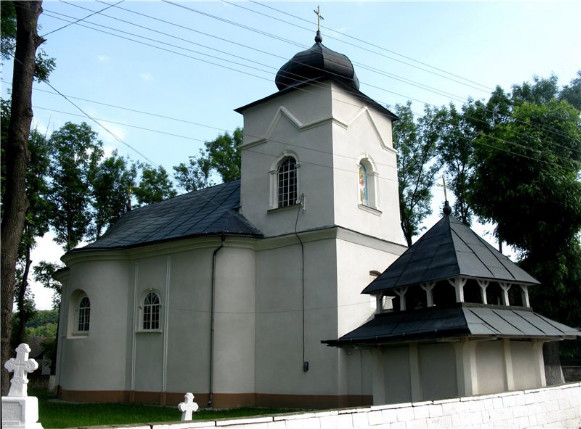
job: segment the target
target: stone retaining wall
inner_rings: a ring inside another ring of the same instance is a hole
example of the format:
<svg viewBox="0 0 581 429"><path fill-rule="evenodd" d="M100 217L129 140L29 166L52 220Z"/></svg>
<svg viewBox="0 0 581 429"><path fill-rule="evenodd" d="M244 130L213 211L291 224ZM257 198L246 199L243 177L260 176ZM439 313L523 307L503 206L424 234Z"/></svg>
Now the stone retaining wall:
<svg viewBox="0 0 581 429"><path fill-rule="evenodd" d="M577 428L581 427L581 383L573 383L559 386L489 395L457 398L453 399L344 409L246 418L184 422L165 424L151 424L124 426L117 426L124 429L177 429L223 427L230 429L329 429L371 428L378 429L444 427L449 428L516 427L520 428L539 427L564 427Z"/></svg>

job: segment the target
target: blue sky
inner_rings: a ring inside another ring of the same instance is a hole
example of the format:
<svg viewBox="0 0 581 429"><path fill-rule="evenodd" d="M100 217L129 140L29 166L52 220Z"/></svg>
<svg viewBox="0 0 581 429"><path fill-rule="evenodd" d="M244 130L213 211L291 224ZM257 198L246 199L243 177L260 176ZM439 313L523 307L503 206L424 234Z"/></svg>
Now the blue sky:
<svg viewBox="0 0 581 429"><path fill-rule="evenodd" d="M497 84L508 90L511 85L531 80L534 75L545 77L555 73L562 85L569 83L581 68L581 1L514 1L506 2L472 1L381 2L367 1L324 2L223 1L203 2L145 1L101 2L44 0L39 33L48 39L42 46L47 54L56 59L56 67L50 77L51 86L68 97L69 102L45 84L36 84L33 96L34 126L50 134L68 121L77 122L86 121L97 131L109 152L115 149L134 160L162 165L171 173L172 167L198 153L204 142L242 125L242 117L233 110L275 92L274 76L279 68L296 53L313 45L316 28L315 7L321 7L323 45L347 55L353 62L364 93L384 105L402 104L411 98L415 112L422 112L424 103L442 105L451 102L460 104L469 97L485 99ZM58 260L62 251L46 237L34 258ZM5 62L2 72L2 97L10 90L11 66ZM50 308L50 294L34 287L38 308ZM118 139L86 117L85 113L96 119ZM69 23L106 8L106 10L76 23Z"/></svg>

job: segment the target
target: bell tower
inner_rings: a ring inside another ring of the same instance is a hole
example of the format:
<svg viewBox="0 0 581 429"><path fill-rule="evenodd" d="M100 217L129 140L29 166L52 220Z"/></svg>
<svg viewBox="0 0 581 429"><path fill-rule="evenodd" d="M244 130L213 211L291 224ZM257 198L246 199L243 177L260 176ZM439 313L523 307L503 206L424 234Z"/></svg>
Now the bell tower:
<svg viewBox="0 0 581 429"><path fill-rule="evenodd" d="M392 141L392 122L398 118L391 112L359 91L359 81L349 58L324 46L318 30L314 46L297 54L280 68L275 79L278 92L236 110L244 116L244 141L242 149L241 213L268 237L296 232L337 226L399 244L403 243L400 225L396 155Z"/></svg>
<svg viewBox="0 0 581 429"><path fill-rule="evenodd" d="M241 195L241 214L264 234L256 244L256 333L256 391L267 404L280 404L281 395L294 395L292 403L313 404L315 400L322 407L370 404L371 392L363 384L368 366L359 352L351 353L326 347L320 341L345 334L369 318L374 313L375 303L359 293L369 282L372 273L381 272L405 250L400 224L396 156L392 145L391 126L396 116L361 92L355 71L349 58L324 46L318 30L313 47L297 54L280 68L275 79L278 92L236 110L244 116L244 141L242 146Z"/></svg>

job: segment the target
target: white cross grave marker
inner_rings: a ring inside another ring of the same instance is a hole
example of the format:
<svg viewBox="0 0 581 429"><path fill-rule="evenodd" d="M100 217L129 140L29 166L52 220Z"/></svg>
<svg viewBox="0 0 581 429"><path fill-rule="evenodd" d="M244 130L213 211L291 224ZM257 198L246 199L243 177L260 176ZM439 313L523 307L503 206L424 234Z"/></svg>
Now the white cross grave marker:
<svg viewBox="0 0 581 429"><path fill-rule="evenodd" d="M27 344L21 343L16 350L17 354L16 358L12 358L5 363L5 368L10 372L14 372L14 376L11 380L11 386L8 393L8 397L27 397L27 386L28 382L27 373L35 371L38 367L38 363L33 359L28 359L28 356L31 350Z"/></svg>
<svg viewBox="0 0 581 429"><path fill-rule="evenodd" d="M180 403L178 406L178 408L182 413L181 421L192 420L192 413L197 411L199 407L197 403L193 402L194 395L191 392L186 393L184 402Z"/></svg>

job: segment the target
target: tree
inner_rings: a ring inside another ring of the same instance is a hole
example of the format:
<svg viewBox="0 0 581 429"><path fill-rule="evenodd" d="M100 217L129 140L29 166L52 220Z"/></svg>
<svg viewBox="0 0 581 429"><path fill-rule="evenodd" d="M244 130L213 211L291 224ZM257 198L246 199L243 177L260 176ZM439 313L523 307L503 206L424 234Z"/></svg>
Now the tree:
<svg viewBox="0 0 581 429"><path fill-rule="evenodd" d="M137 187L133 189L133 193L139 205L146 205L155 203L176 196L177 192L173 188L172 183L166 170L160 165L157 169L146 164L141 164L141 178Z"/></svg>
<svg viewBox="0 0 581 429"><path fill-rule="evenodd" d="M94 169L89 174L89 180L92 188L93 224L90 229L90 234L92 238L96 239L100 237L104 229L116 222L124 213L130 210L131 204L131 194L132 190L135 186L135 178L137 173L135 165L130 163L128 159L119 156L115 151L110 157L104 160Z"/></svg>
<svg viewBox="0 0 581 429"><path fill-rule="evenodd" d="M1 13L0 11L1 25L1 38L0 55L3 60L13 57L15 53L17 32L17 17L15 4L20 3L9 0L4 0L0 3ZM46 81L51 73L54 69L56 64L54 58L49 58L45 52L41 49L37 49L35 61L35 65L34 76L37 81Z"/></svg>
<svg viewBox="0 0 581 429"><path fill-rule="evenodd" d="M30 309L34 310L34 301L29 297L28 288L28 282L31 264L31 251L36 245L36 238L44 235L49 229L49 219L51 214L50 205L48 201L48 187L46 181L49 166L48 147L47 141L43 135L33 130L29 139L29 146L31 157L26 179L26 192L29 203L25 219L24 227L19 250L18 264L20 268L16 279L15 289L17 293L17 305L20 323L18 331L13 336L13 342L17 345L24 341L24 326L32 313ZM28 301L33 302L31 306Z"/></svg>
<svg viewBox="0 0 581 429"><path fill-rule="evenodd" d="M26 193L26 174L29 160L28 139L30 132L32 117L32 84L35 74L35 57L38 46L44 41L37 33L38 17L42 10L40 1L23 1L14 3L16 18L16 37L13 73L11 114L5 151L6 164L4 192L2 196L1 249L0 263L2 299L1 326L1 348L2 362L7 361L11 355L10 344L12 308L16 262L28 204ZM2 367L2 395L8 392L8 374Z"/></svg>
<svg viewBox="0 0 581 429"><path fill-rule="evenodd" d="M480 165L471 181L471 200L478 215L485 220L494 221L497 225L497 232L506 242L523 250L525 258L537 252L552 252L558 250L553 247L569 243L581 226L581 184L577 179L581 149L581 124L577 111L567 103L554 100L543 105L526 103L516 107L511 122L496 127L492 134L481 136L476 154ZM542 128L533 124L543 124Z"/></svg>
<svg viewBox="0 0 581 429"><path fill-rule="evenodd" d="M199 157L190 157L188 164L182 163L174 167L174 176L179 186L189 192L207 187L212 185L211 174L214 172L218 174L222 182L228 182L240 179L241 159L240 147L243 141L243 132L240 128L236 128L232 135L225 133L213 140L205 143L205 149L200 151Z"/></svg>
<svg viewBox="0 0 581 429"><path fill-rule="evenodd" d="M91 214L90 209L92 189L91 190L90 176L96 169L99 162L103 155L102 142L97 138L97 134L85 123L79 125L68 122L50 136L50 143L52 152L51 169L51 183L50 196L53 214L51 221L56 236L55 240L58 244L63 244L66 251L70 251L88 235L91 222Z"/></svg>
<svg viewBox="0 0 581 429"><path fill-rule="evenodd" d="M432 127L435 111L427 107L424 115L417 124L411 108L411 101L404 105L395 105L395 112L400 119L394 123L393 131L394 146L398 153L397 161L401 225L408 246L412 246L412 238L420 233L422 221L431 213L431 188L434 183L434 177L440 166L434 161L436 146L436 135Z"/></svg>
<svg viewBox="0 0 581 429"><path fill-rule="evenodd" d="M33 268L33 273L35 281L41 284L46 288L53 290L53 308L58 311L61 299L62 287L61 283L57 281L53 278L54 273L63 267L61 267L53 263L41 261Z"/></svg>
<svg viewBox="0 0 581 429"><path fill-rule="evenodd" d="M173 167L174 171L174 177L179 187L188 192L199 190L214 185L210 178L211 168L204 155L204 151L200 151L200 156L196 158L193 156L189 157L189 161L188 164L182 163Z"/></svg>
<svg viewBox="0 0 581 429"><path fill-rule="evenodd" d="M578 110L581 110L581 71L577 71L577 78L573 79L570 84L564 87L561 91L559 95L560 100L566 101Z"/></svg>
<svg viewBox="0 0 581 429"><path fill-rule="evenodd" d="M581 248L578 235L581 230L581 183L578 178L581 168L581 122L579 111L552 90L552 86L537 80L541 85L538 91L532 85L528 91L518 90L510 116L477 139L475 155L477 167L471 181L470 201L475 212L480 218L496 223L496 235L521 251L521 266L538 279L543 285L531 289L531 300L533 307L546 315L574 326L581 326L581 319L578 309L581 304ZM553 98L547 101L547 94L553 94Z"/></svg>
<svg viewBox="0 0 581 429"><path fill-rule="evenodd" d="M433 130L439 136L438 149L439 160L445 172L449 188L457 198L452 207L454 216L469 226L472 218L472 212L468 201L469 181L472 171L473 143L477 133L472 124L467 118L466 112L472 110L471 104L474 102L470 99L459 112L452 102L448 108L444 107L434 114Z"/></svg>

